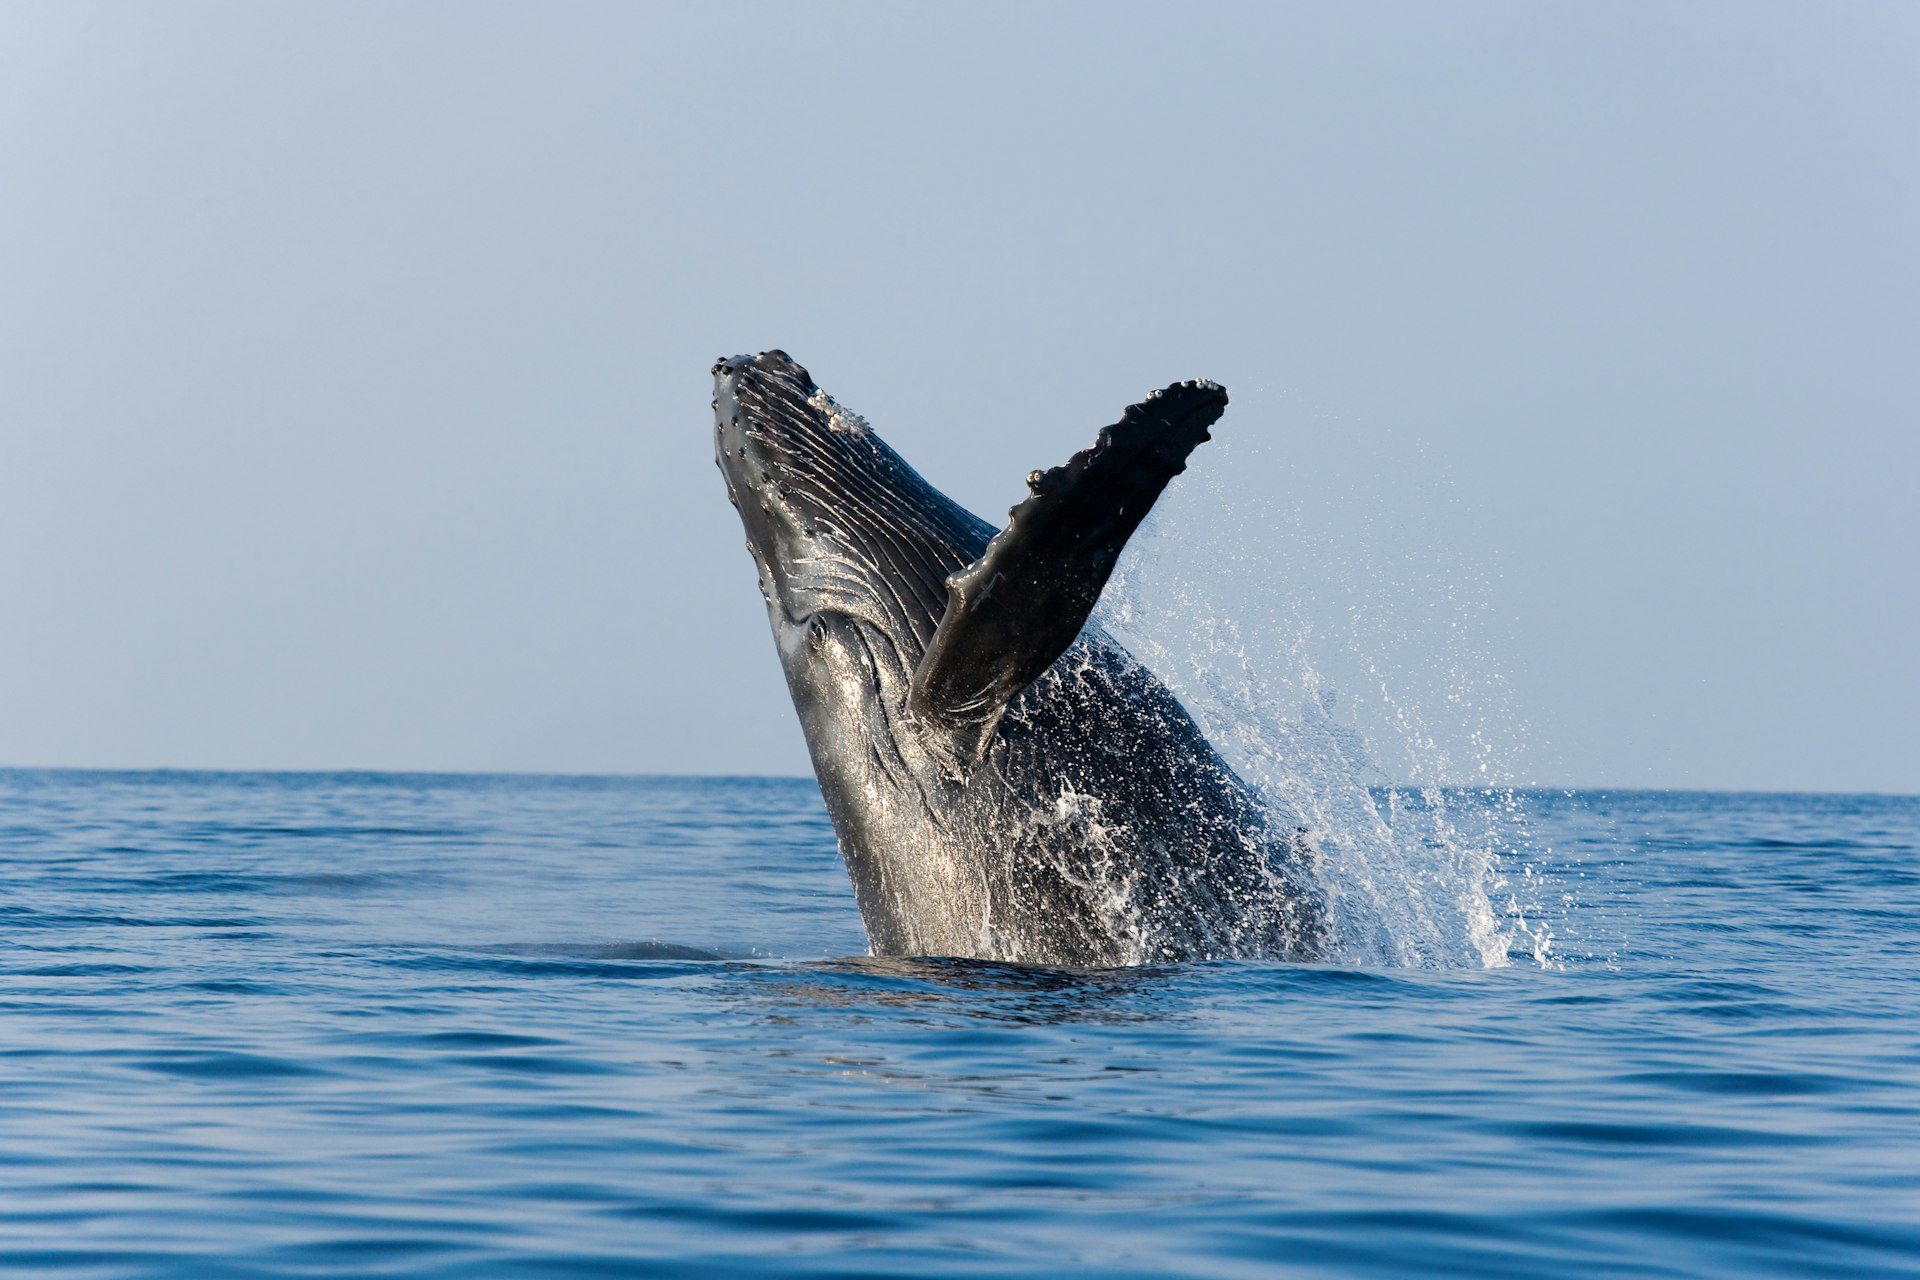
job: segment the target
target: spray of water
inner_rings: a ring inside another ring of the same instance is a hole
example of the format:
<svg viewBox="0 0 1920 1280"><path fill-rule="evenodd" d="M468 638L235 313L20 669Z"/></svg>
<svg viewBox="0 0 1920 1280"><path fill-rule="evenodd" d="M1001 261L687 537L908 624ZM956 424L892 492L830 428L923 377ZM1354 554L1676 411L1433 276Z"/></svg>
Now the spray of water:
<svg viewBox="0 0 1920 1280"><path fill-rule="evenodd" d="M1544 897L1524 796L1514 789L1526 727L1510 711L1503 683L1476 639L1486 587L1451 567L1380 555L1366 538L1333 538L1308 506L1237 484L1228 449L1217 446L1213 465L1188 476L1145 526L1111 580L1096 619L1175 690L1226 758L1286 824L1306 829L1319 847L1339 960L1356 964L1427 967L1502 966L1521 956L1546 966L1557 963L1539 900Z"/></svg>

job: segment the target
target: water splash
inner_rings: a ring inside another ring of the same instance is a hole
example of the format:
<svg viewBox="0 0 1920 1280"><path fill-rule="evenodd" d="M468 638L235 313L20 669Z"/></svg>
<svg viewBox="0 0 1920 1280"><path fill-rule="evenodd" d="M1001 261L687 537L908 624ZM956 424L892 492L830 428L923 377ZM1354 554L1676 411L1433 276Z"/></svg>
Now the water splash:
<svg viewBox="0 0 1920 1280"><path fill-rule="evenodd" d="M1290 495L1248 494L1233 484L1234 468L1217 465L1193 476L1154 513L1111 579L1096 618L1177 693L1220 751L1284 823L1306 829L1320 849L1338 960L1357 964L1414 967L1503 967L1516 956L1556 965L1525 798L1515 789L1525 728L1508 706L1504 683L1475 641L1486 585L1409 555L1388 563L1363 540L1336 543Z"/></svg>

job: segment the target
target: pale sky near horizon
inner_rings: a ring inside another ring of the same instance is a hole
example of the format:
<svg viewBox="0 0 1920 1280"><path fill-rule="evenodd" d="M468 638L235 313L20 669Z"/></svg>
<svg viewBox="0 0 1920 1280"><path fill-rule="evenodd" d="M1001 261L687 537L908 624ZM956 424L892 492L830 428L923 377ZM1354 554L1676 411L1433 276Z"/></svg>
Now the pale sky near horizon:
<svg viewBox="0 0 1920 1280"><path fill-rule="evenodd" d="M1140 393L1180 376L1220 379L1235 404L1167 501L1148 563L1252 558L1278 593L1248 615L1356 599L1394 623L1401 700L1443 707L1463 660L1504 690L1494 732L1516 738L1519 780L1561 785L1920 791L1919 575L1920 7L1908 4L997 5L11 4L0 23L0 766L467 769L758 774L809 771L735 519L711 462L708 367L718 354L782 346L955 498L997 523L1030 469L1061 462ZM1420 623L1440 599L1479 629L1466 645Z"/></svg>

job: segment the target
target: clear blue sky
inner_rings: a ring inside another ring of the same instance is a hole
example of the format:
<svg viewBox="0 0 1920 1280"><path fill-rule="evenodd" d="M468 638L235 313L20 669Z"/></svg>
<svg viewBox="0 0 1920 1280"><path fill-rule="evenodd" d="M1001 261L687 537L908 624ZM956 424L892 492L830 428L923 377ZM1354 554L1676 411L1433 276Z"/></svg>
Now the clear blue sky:
<svg viewBox="0 0 1920 1280"><path fill-rule="evenodd" d="M1354 564L1407 563L1479 628L1469 659L1505 690L1497 731L1527 738L1525 774L1545 783L1920 791L1919 629L1920 7L1907 4L600 5L15 3L0 25L0 764L804 773L807 767L735 520L711 463L708 365L720 353L784 346L954 497L997 520L1031 468L1061 461L1128 400L1177 376L1221 379L1236 402L1159 525L1165 560L1253 556L1279 594L1247 606L1267 618L1298 598L1392 600L1394 582ZM1287 539L1340 553L1260 561L1268 524L1292 520ZM1421 670L1420 600L1384 644ZM1275 503L1231 525L1210 518L1238 495Z"/></svg>

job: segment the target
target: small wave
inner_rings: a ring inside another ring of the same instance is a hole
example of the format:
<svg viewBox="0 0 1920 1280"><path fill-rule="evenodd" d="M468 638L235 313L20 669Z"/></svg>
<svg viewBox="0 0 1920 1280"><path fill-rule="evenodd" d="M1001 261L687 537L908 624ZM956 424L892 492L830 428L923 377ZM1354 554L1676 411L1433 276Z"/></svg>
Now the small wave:
<svg viewBox="0 0 1920 1280"><path fill-rule="evenodd" d="M655 940L600 944L554 943L507 944L492 949L503 953L597 960L655 961L662 960L717 961L741 960L755 958L750 954L731 952Z"/></svg>
<svg viewBox="0 0 1920 1280"><path fill-rule="evenodd" d="M1619 1078L1620 1083L1724 1097L1807 1097L1841 1093L1862 1087L1863 1082L1855 1078L1832 1073L1718 1070L1672 1070L1622 1074Z"/></svg>
<svg viewBox="0 0 1920 1280"><path fill-rule="evenodd" d="M333 871L240 872L196 870L159 872L151 875L115 878L100 877L92 883L101 890L187 894L301 896L359 895L450 883L453 877L445 870L341 872Z"/></svg>
<svg viewBox="0 0 1920 1280"><path fill-rule="evenodd" d="M64 963L10 967L0 970L9 976L22 977L88 977L127 976L155 972L155 966L129 964L116 962L70 962Z"/></svg>
<svg viewBox="0 0 1920 1280"><path fill-rule="evenodd" d="M0 907L0 919L10 929L62 929L76 925L96 925L114 927L231 929L257 927L265 921L243 916L139 916L119 913L95 912L51 911L21 906Z"/></svg>
<svg viewBox="0 0 1920 1280"><path fill-rule="evenodd" d="M310 840L411 839L434 840L472 838L476 833L461 828L337 824L242 823L209 822L192 825L183 832L190 839L214 838L223 842L230 839L240 844L247 838Z"/></svg>
<svg viewBox="0 0 1920 1280"><path fill-rule="evenodd" d="M214 1050L196 1053L174 1053L143 1056L132 1060L132 1065L151 1072L173 1076L213 1080L241 1080L322 1075L327 1073L309 1062L297 1062L285 1058L231 1050Z"/></svg>
<svg viewBox="0 0 1920 1280"><path fill-rule="evenodd" d="M956 958L907 958L867 956L799 964L754 966L737 972L753 984L745 990L750 998L774 1004L794 1003L821 1009L902 1008L978 1021L1036 1024L1087 1022L1143 1022L1179 1016L1167 993L1184 967L1144 966L1110 969L1071 969Z"/></svg>
<svg viewBox="0 0 1920 1280"><path fill-rule="evenodd" d="M662 978L711 972L715 965L738 963L740 959L711 950L661 943L634 943L626 944L502 944L455 949L433 947L403 948L375 958L376 963L402 969L522 977L566 977L658 980Z"/></svg>

